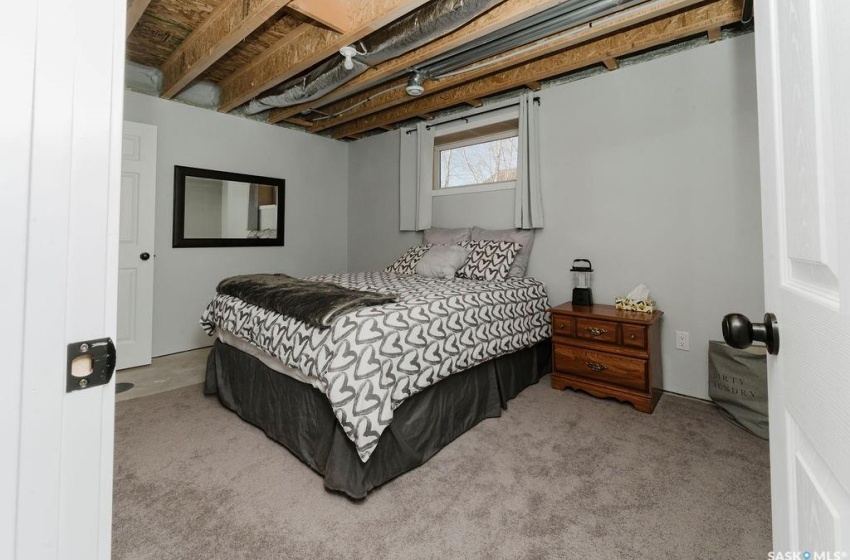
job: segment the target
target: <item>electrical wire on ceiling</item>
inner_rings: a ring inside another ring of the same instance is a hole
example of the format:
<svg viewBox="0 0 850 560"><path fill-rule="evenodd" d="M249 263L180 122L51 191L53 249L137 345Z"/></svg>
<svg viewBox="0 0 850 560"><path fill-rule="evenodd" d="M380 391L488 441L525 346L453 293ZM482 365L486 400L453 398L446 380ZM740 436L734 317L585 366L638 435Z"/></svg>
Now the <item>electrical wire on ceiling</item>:
<svg viewBox="0 0 850 560"><path fill-rule="evenodd" d="M637 4L656 3L662 0L573 0L516 23L439 57L436 63L432 62L410 69L410 74L436 81L476 71L505 61L590 28L593 22L609 17L620 18L629 16L630 10ZM313 121L318 122L338 117L385 93L405 87L402 83L379 91L351 106L334 113L325 113ZM501 49L502 55L484 61L482 54L492 52L494 48ZM490 41L500 40L499 47L494 47ZM524 44L528 46L517 50L512 50ZM481 62L474 65L473 59ZM434 72L442 69L441 73Z"/></svg>
<svg viewBox="0 0 850 560"><path fill-rule="evenodd" d="M381 95L398 89L405 88L407 84L397 84L397 85L386 88L367 97L355 104L342 110L332 114L324 113L319 117L313 119L313 122L318 122L332 118L334 118L346 113L364 104ZM321 112L315 109L309 110L315 112Z"/></svg>
<svg viewBox="0 0 850 560"><path fill-rule="evenodd" d="M336 54L305 73L275 86L249 102L246 110L247 114L255 114L276 107L287 107L316 100L361 74L371 67L414 50L458 29L498 4L502 0L432 0L417 9L370 34L358 42L363 52L357 52L352 44L345 49L347 54Z"/></svg>

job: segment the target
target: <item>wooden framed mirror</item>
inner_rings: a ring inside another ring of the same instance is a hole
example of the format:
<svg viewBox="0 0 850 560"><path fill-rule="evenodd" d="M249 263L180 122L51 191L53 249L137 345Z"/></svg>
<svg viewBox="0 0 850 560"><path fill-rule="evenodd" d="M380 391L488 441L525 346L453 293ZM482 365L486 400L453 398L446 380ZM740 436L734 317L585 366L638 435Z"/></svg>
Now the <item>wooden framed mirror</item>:
<svg viewBox="0 0 850 560"><path fill-rule="evenodd" d="M174 190L173 247L219 247L284 246L284 216L285 180L267 177L180 166L174 166Z"/></svg>

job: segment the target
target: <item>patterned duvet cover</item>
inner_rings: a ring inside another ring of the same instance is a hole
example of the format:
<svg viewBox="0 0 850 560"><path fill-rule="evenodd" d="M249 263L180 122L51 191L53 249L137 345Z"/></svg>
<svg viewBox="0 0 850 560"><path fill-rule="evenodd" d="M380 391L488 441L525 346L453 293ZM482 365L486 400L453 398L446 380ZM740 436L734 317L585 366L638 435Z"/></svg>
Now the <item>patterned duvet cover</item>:
<svg viewBox="0 0 850 560"><path fill-rule="evenodd" d="M392 420L394 410L409 397L450 375L492 359L533 345L552 335L547 313L547 295L543 284L531 278L512 278L498 282L431 278L382 272L315 275L307 279L335 283L348 288L398 295L399 302L365 308L342 316L326 329L318 329L298 320L252 305L234 297L218 294L203 312L200 325L212 336L218 328L230 332L318 381L318 385L328 398L337 419L355 445L361 460L366 462L377 445L379 437Z"/></svg>

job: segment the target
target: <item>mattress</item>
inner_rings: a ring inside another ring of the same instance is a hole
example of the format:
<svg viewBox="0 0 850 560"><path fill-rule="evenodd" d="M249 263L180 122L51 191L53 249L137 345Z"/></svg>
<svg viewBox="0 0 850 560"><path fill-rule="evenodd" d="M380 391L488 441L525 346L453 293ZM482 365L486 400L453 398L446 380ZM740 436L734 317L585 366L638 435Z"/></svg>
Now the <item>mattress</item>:
<svg viewBox="0 0 850 560"><path fill-rule="evenodd" d="M335 416L348 437L355 445L361 461L366 462L374 451L380 436L393 419L394 410L408 398L451 375L500 356L533 346L551 335L547 312L548 298L543 284L531 278L513 278L499 282L431 278L372 272L315 276L311 280L333 282L348 288L398 295L397 303L364 308L343 316L327 329L319 329L292 318L247 303L234 297L218 294L203 312L201 323L208 334L225 331L278 360L285 366L299 372L328 398Z"/></svg>
<svg viewBox="0 0 850 560"><path fill-rule="evenodd" d="M297 369L286 365L282 360L266 352L249 342L223 329L218 329L216 332L217 338L223 343L238 349L258 359L266 366L295 380L317 388L321 388L318 379L309 377Z"/></svg>

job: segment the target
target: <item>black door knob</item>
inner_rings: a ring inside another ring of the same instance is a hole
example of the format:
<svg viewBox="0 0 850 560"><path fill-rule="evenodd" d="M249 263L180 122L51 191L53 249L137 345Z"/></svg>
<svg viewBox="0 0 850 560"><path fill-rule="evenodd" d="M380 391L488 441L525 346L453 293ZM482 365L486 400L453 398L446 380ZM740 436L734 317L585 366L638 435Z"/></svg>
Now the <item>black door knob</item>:
<svg viewBox="0 0 850 560"><path fill-rule="evenodd" d="M773 355L778 354L780 341L778 325L775 315L771 313L766 313L762 324L754 324L744 315L735 313L726 315L723 320L722 325L723 336L726 343L735 348L742 349L749 347L754 341L763 342L767 347L768 352Z"/></svg>
<svg viewBox="0 0 850 560"><path fill-rule="evenodd" d="M150 258L150 254L147 252L142 252L140 255L140 259L144 261L146 261Z"/></svg>

